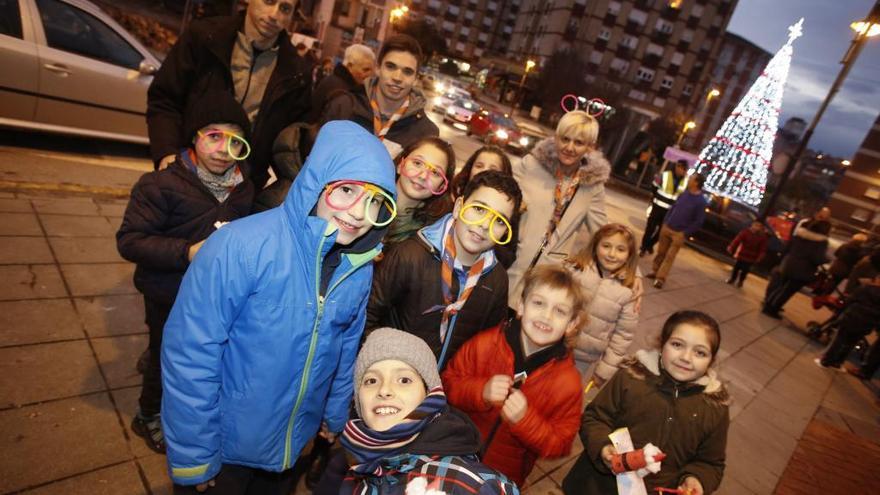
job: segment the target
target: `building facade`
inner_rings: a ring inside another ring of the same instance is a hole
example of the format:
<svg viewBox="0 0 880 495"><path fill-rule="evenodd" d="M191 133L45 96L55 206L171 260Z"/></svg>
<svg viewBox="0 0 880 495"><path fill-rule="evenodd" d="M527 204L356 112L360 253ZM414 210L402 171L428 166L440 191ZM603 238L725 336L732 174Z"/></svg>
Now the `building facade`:
<svg viewBox="0 0 880 495"><path fill-rule="evenodd" d="M773 55L734 33L726 32L724 36L720 49L714 63L708 83L709 90L718 89L718 96L704 95L700 101L695 120L697 127L687 138L694 149L702 149L714 135L757 79L771 59Z"/></svg>
<svg viewBox="0 0 880 495"><path fill-rule="evenodd" d="M844 223L880 234L880 116L878 116L861 145L854 155L829 203L834 218Z"/></svg>
<svg viewBox="0 0 880 495"><path fill-rule="evenodd" d="M540 62L546 61L554 52L568 49L580 55L588 65L587 83L599 80L609 83L625 97L625 105L648 119L676 114L692 116L702 99L711 68L711 62L719 50L737 0L523 0L508 51L508 58L520 60L530 58Z"/></svg>

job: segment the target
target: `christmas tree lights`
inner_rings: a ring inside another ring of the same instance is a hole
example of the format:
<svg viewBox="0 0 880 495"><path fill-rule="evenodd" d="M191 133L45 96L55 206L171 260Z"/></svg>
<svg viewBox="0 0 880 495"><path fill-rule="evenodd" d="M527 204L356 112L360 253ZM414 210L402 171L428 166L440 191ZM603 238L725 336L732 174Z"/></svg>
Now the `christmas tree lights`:
<svg viewBox="0 0 880 495"><path fill-rule="evenodd" d="M797 23L789 27L788 41L776 54L715 135L701 152L694 171L706 176L705 190L723 196L757 209L764 196L785 83L788 75L793 50L792 42L802 35L803 17Z"/></svg>

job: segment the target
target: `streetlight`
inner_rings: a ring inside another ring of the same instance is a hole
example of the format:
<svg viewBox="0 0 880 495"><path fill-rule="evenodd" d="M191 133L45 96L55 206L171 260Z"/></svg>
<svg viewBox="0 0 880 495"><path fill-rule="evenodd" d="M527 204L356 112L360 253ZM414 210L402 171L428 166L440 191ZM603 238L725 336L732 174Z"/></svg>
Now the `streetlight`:
<svg viewBox="0 0 880 495"><path fill-rule="evenodd" d="M513 116L522 98L523 89L524 83L529 72L536 66L536 62L530 59L525 62L525 69L519 83L518 94L511 107L510 115Z"/></svg>
<svg viewBox="0 0 880 495"><path fill-rule="evenodd" d="M714 97L718 97L721 93L718 89L714 88L713 88L708 92L707 97L707 103Z"/></svg>
<svg viewBox="0 0 880 495"><path fill-rule="evenodd" d="M678 139L676 143L676 147L679 147L684 137L689 130L696 127L696 123L693 121L687 121L683 126L680 134Z"/></svg>
<svg viewBox="0 0 880 495"><path fill-rule="evenodd" d="M880 34L880 0L877 0L866 18L860 21L853 22L850 26L856 33L848 50L841 61L842 67L809 127L805 132L797 148L793 153L788 164L782 174L776 187L761 214L760 218L766 218L776 205L782 190L807 147L809 141L818 123L848 74L868 38Z"/></svg>
<svg viewBox="0 0 880 495"><path fill-rule="evenodd" d="M842 166L847 167L851 165L851 164L850 160L842 160L841 163Z"/></svg>
<svg viewBox="0 0 880 495"><path fill-rule="evenodd" d="M390 10L390 20L393 24L394 21L402 19L409 11L408 7L406 5L402 5Z"/></svg>

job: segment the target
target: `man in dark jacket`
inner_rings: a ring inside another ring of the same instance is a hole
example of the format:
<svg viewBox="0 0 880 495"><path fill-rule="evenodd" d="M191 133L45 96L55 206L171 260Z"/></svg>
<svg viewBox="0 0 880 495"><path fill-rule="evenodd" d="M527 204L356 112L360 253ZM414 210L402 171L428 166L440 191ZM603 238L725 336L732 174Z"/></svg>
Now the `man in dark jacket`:
<svg viewBox="0 0 880 495"><path fill-rule="evenodd" d="M857 233L852 236L850 241L840 246L834 253L834 259L829 270L834 282L834 288L842 281L847 278L855 266L866 253L864 247L865 243L868 239L864 233Z"/></svg>
<svg viewBox="0 0 880 495"><path fill-rule="evenodd" d="M244 16L216 17L194 22L173 47L157 73L148 91L147 118L152 157L158 169L165 168L188 142L182 128L184 108L194 96L212 90L229 91L244 108L252 124L251 178L257 190L262 189L269 177L268 168L272 161L272 144L280 130L294 122L303 120L309 108L310 88L310 67L295 51L284 28L290 23L296 4L294 0L251 0Z"/></svg>
<svg viewBox="0 0 880 495"><path fill-rule="evenodd" d="M684 244L687 237L692 235L700 229L705 219L705 210L707 203L703 195L702 186L705 180L704 176L695 174L690 177L686 191L679 196L667 214L661 229L657 253L653 261L652 272L648 274L647 278L654 279L654 287L659 289L663 287L665 281L679 250Z"/></svg>
<svg viewBox="0 0 880 495"><path fill-rule="evenodd" d="M788 250L788 254L784 257L778 270L774 270L765 293L764 306L762 312L766 315L776 319L781 319L779 312L791 297L807 284L814 280L817 268L828 261L826 253L828 244L828 240L813 240L800 236L793 236ZM808 222L801 228L813 234L820 234L824 227L821 222Z"/></svg>
<svg viewBox="0 0 880 495"><path fill-rule="evenodd" d="M328 102L320 119L322 123L334 120L350 120L360 125L381 139L393 158L408 146L425 137L439 136L439 129L425 114L426 99L417 87L419 66L422 60L422 51L417 41L408 35L400 34L389 37L383 45L378 57L378 76L365 81L365 92L344 93Z"/></svg>
<svg viewBox="0 0 880 495"><path fill-rule="evenodd" d="M313 122L319 119L327 102L344 92L356 94L364 92L364 83L374 72L376 61L376 56L368 46L360 44L354 44L345 49L343 61L334 68L332 73L323 78L317 85L312 96L312 107L307 121Z"/></svg>
<svg viewBox="0 0 880 495"><path fill-rule="evenodd" d="M839 369L857 343L875 328L880 317L880 274L854 291L838 321L838 331L833 341L821 358L816 358L815 362L823 367ZM876 368L870 370L870 376L867 371L861 370L868 380Z"/></svg>

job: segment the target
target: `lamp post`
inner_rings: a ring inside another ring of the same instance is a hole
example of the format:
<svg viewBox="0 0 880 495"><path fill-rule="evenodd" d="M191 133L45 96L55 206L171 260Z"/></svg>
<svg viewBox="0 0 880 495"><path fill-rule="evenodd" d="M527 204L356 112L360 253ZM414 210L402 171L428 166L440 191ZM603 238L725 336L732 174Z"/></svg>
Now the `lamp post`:
<svg viewBox="0 0 880 495"><path fill-rule="evenodd" d="M536 62L530 59L525 62L525 69L519 83L517 95L513 102L511 106L511 110L510 115L512 119L515 112L521 101L522 97L524 83L529 72L536 66Z"/></svg>
<svg viewBox="0 0 880 495"><path fill-rule="evenodd" d="M855 35L848 50L841 61L842 66L825 99L820 106L817 112L790 159L766 205L761 213L760 218L766 218L773 210L785 185L805 150L811 138L818 123L848 74L868 38L880 34L880 0L877 0L866 19L851 23L850 27L855 31Z"/></svg>
<svg viewBox="0 0 880 495"><path fill-rule="evenodd" d="M696 123L693 121L687 121L683 126L680 134L676 143L676 147L679 147L683 139L689 130L696 127Z"/></svg>

